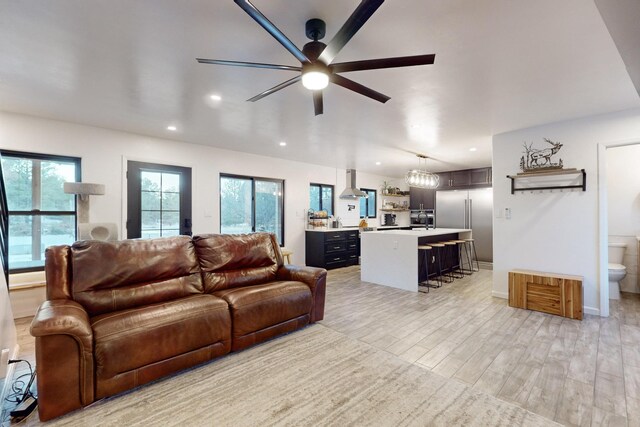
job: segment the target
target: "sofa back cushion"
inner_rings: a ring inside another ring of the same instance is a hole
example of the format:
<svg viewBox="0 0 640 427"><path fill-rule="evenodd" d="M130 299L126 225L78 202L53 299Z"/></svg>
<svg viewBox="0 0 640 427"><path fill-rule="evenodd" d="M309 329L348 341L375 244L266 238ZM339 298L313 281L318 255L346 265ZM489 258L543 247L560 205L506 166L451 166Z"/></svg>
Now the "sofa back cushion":
<svg viewBox="0 0 640 427"><path fill-rule="evenodd" d="M202 272L205 292L212 292L231 288L255 285L276 280L276 272L283 262L281 253L274 235L269 233L254 233L241 235L231 235L211 234L194 236L193 239Z"/></svg>
<svg viewBox="0 0 640 427"><path fill-rule="evenodd" d="M202 279L192 240L185 236L137 240L126 240L114 242L90 241L81 241L74 243L71 247L72 281L72 298L82 304L91 316L175 299L203 292Z"/></svg>

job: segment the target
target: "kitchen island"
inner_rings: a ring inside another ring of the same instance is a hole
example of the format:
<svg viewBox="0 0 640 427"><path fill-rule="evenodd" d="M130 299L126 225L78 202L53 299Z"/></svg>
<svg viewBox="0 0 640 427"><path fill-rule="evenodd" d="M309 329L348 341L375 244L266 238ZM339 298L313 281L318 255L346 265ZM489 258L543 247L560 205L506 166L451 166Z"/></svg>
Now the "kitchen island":
<svg viewBox="0 0 640 427"><path fill-rule="evenodd" d="M419 260L418 245L431 243L444 240L463 239L471 238L471 229L462 229L438 228L439 229L398 230L365 232L361 233L361 280L373 283L411 291L417 292L420 274L419 269Z"/></svg>

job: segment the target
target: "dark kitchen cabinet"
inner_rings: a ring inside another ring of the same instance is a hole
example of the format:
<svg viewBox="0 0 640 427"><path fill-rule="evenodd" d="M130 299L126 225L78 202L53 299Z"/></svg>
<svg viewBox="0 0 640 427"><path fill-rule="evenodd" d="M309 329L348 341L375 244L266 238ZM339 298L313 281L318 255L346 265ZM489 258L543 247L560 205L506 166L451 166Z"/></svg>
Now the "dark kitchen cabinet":
<svg viewBox="0 0 640 427"><path fill-rule="evenodd" d="M410 187L410 209L415 210L434 209L435 203L435 189L425 189L414 187Z"/></svg>
<svg viewBox="0 0 640 427"><path fill-rule="evenodd" d="M449 189L451 186L451 173L449 172L442 172L437 174L439 178L439 182L438 189Z"/></svg>
<svg viewBox="0 0 640 427"><path fill-rule="evenodd" d="M305 249L306 265L309 266L331 269L359 264L360 246L359 229L348 230L314 231L306 230L306 236Z"/></svg>
<svg viewBox="0 0 640 427"><path fill-rule="evenodd" d="M484 187L490 187L492 184L492 168L488 167L489 168L480 168L446 172L438 173L440 180L438 190L459 189L479 188Z"/></svg>
<svg viewBox="0 0 640 427"><path fill-rule="evenodd" d="M492 185L492 168L488 168L484 168L474 169L470 170L470 185Z"/></svg>

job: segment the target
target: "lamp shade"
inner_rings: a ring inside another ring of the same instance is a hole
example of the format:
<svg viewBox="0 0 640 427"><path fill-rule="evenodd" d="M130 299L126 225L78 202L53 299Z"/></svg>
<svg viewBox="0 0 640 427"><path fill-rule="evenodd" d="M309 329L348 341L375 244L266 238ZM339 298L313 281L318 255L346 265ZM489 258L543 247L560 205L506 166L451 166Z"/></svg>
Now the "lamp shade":
<svg viewBox="0 0 640 427"><path fill-rule="evenodd" d="M102 184L89 183L79 182L65 182L63 188L65 193L70 194L76 194L81 196L96 195L105 195L105 186Z"/></svg>

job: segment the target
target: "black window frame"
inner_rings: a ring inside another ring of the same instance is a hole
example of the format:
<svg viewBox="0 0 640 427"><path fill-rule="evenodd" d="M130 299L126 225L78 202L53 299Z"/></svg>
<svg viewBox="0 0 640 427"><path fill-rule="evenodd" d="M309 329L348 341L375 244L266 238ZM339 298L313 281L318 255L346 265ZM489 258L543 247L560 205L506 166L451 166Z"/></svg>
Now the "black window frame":
<svg viewBox="0 0 640 427"><path fill-rule="evenodd" d="M222 233L222 199L221 182L223 178L231 178L249 180L251 181L251 214L252 218L251 220L252 224L251 225L252 233L255 233L256 225L256 205L255 201L256 189L256 181L261 181L281 183L282 187L281 210L282 214L280 222L280 226L282 231L281 236L281 241L279 243L280 247L284 247L285 237L285 180L283 179L232 174L228 173L219 173L219 228Z"/></svg>
<svg viewBox="0 0 640 427"><path fill-rule="evenodd" d="M144 162L129 160L127 163L127 220L126 224L127 234L127 238L141 238L143 233L142 226L142 205L141 172L145 171L159 173L171 173L180 175L179 227L179 234L192 236L192 205L193 201L192 197L193 193L192 168L183 166Z"/></svg>
<svg viewBox="0 0 640 427"><path fill-rule="evenodd" d="M360 216L360 218L376 218L377 216L377 190L373 189L360 188L361 191L367 193L368 197L366 198L360 198L362 199L360 200L365 199L367 216ZM373 209L373 215L368 215L369 211L369 204L371 200L371 194L372 192L374 196Z"/></svg>
<svg viewBox="0 0 640 427"><path fill-rule="evenodd" d="M319 201L318 206L320 206L320 210L327 210L323 205L322 198L322 192L323 188L327 188L331 189L331 215L335 215L335 187L334 185L315 183L310 183L309 187L319 187Z"/></svg>
<svg viewBox="0 0 640 427"><path fill-rule="evenodd" d="M75 178L76 182L81 182L81 158L77 157L38 153L16 151L12 150L0 150L0 155L4 158L17 158L46 161L54 161L71 163L75 163L76 168L75 173ZM77 196L74 197L74 211L46 211L37 209L33 209L29 211L14 211L7 209L8 216L10 225L12 216L74 216L74 240L77 240L78 210ZM12 268L9 264L9 274L15 274L40 271L44 271L44 265L42 266L19 268Z"/></svg>

